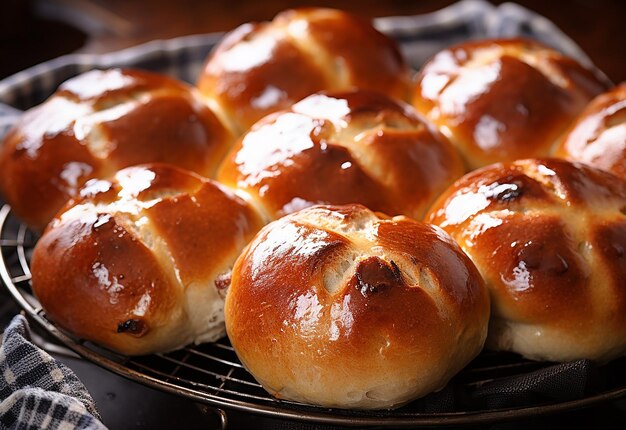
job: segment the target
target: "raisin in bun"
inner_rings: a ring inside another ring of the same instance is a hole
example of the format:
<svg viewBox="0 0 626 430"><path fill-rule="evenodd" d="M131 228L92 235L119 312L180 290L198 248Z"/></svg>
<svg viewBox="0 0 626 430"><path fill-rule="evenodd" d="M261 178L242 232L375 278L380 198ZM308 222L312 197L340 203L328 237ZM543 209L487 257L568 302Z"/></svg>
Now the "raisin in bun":
<svg viewBox="0 0 626 430"><path fill-rule="evenodd" d="M511 161L522 158L548 156L561 135L592 98L607 88L607 82L575 61L535 41L518 39L488 40L460 44L444 50L434 56L423 68L418 77L413 100L414 106L438 127L461 152L470 170L496 162Z"/></svg>
<svg viewBox="0 0 626 430"><path fill-rule="evenodd" d="M103 178L124 167L147 162L165 162L189 169L206 176L212 176L217 166L232 144L233 138L192 87L170 78L145 71L112 69L106 71L94 70L68 80L44 103L27 111L7 135L0 151L0 191L19 217L34 228L42 229L71 196L90 178Z"/></svg>
<svg viewBox="0 0 626 430"><path fill-rule="evenodd" d="M580 115L563 139L557 150L555 155L573 161L583 162L610 172L626 180L626 82L595 98Z"/></svg>
<svg viewBox="0 0 626 430"><path fill-rule="evenodd" d="M431 209L427 221L435 223L451 234L472 259L484 277L492 296L492 319L487 345L495 349L513 351L533 359L560 361L583 359L605 361L626 354L626 199L626 183L621 179L601 170L561 160L547 159L543 160L525 160L489 166L471 173L456 182Z"/></svg>
<svg viewBox="0 0 626 430"><path fill-rule="evenodd" d="M402 216L393 218L377 215L360 205L316 206L284 217L266 226L236 261L225 307L227 333L241 361L263 387L276 397L329 407L374 409L393 408L441 388L481 350L486 336L489 314L488 294L476 268L453 240L440 229Z"/></svg>
<svg viewBox="0 0 626 430"><path fill-rule="evenodd" d="M243 200L213 181L171 166L159 164L126 168L118 172L112 180L90 180L80 191L80 195L51 222L36 245L32 260L32 286L48 317L60 326L79 337L92 341L124 354L135 355L172 350L192 342L212 341L224 335L223 298L230 279L230 271L235 259L260 226L259 218Z"/></svg>
<svg viewBox="0 0 626 430"><path fill-rule="evenodd" d="M355 87L381 92L393 97L408 100L410 91L410 75L409 68L395 42L373 28L370 23L343 11L321 8L300 8L281 12L270 22L244 24L227 35L209 56L200 74L197 84L200 90L208 99L211 106L240 134L247 130L252 124L269 113L286 108L305 97L317 91L344 89Z"/></svg>
<svg viewBox="0 0 626 430"><path fill-rule="evenodd" d="M241 138L220 168L218 176L220 182L247 192L272 219L315 204L337 204L360 203L374 210L393 215L401 214L420 219L437 196L464 173L462 162L455 149L442 135L422 121L410 106L377 93L353 89L353 91L314 94L297 103L287 110L270 115L260 121Z"/></svg>

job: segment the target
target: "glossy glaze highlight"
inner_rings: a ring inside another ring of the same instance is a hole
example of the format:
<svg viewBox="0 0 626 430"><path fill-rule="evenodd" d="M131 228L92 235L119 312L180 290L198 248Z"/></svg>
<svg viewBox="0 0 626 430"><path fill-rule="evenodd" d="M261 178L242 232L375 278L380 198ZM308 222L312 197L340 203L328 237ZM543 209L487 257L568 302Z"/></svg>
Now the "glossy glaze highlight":
<svg viewBox="0 0 626 430"><path fill-rule="evenodd" d="M396 407L443 385L451 376L480 350L485 337L489 311L487 292L475 267L450 237L440 229L402 217L378 217L362 205L316 206L282 218L266 226L238 259L233 270L233 279L226 303L226 321L229 337L244 365L266 389L277 397L332 407L371 408Z"/></svg>
<svg viewBox="0 0 626 430"><path fill-rule="evenodd" d="M63 328L78 336L122 353L133 355L165 351L181 347L190 342L214 340L224 334L222 310L225 290L230 282L228 274L237 255L261 226L261 219L246 202L216 183L192 173L166 165L155 164L128 168L119 172L109 181L91 180L81 192L82 197L74 200L52 221L36 245L32 261L32 279L33 289L49 317Z"/></svg>
<svg viewBox="0 0 626 430"><path fill-rule="evenodd" d="M568 131L556 151L555 155L573 161L582 162L608 171L626 180L626 82L597 97L588 105Z"/></svg>
<svg viewBox="0 0 626 430"><path fill-rule="evenodd" d="M206 176L212 176L217 166L232 143L232 136L191 87L170 78L147 72L133 70L111 69L106 71L94 70L75 77L61 85L56 93L44 103L26 112L7 135L0 151L0 191L19 217L33 227L41 229L67 201L91 178L105 178L123 167L150 162L166 162L186 168Z"/></svg>
<svg viewBox="0 0 626 430"><path fill-rule="evenodd" d="M426 220L442 227L457 241L478 267L491 293L493 313L488 344L493 348L513 351L535 359L565 361L585 358L600 361L609 360L626 353L626 289L622 272L625 266L626 232L626 182L608 173L583 165L555 159L528 159L485 167L463 177L447 190L429 211Z"/></svg>
<svg viewBox="0 0 626 430"><path fill-rule="evenodd" d="M451 47L436 54L423 68L418 77L412 105L434 124L462 152L468 171L496 162L512 161L521 158L549 156L556 142L575 117L593 97L608 88L608 82L569 58L535 41L518 39L504 39L468 42Z"/></svg>
<svg viewBox="0 0 626 430"><path fill-rule="evenodd" d="M410 82L409 69L395 42L375 29L370 23L350 14L338 10L319 8L302 8L281 12L270 22L244 24L227 35L208 57L197 83L200 90L237 134L241 134L250 128L254 123L270 113L285 109L308 95L323 90L346 90L353 87L380 92L407 101Z"/></svg>
<svg viewBox="0 0 626 430"><path fill-rule="evenodd" d="M219 181L249 193L273 219L315 204L343 204L355 202L392 215L401 214L419 218L437 195L463 173L463 167L459 156L445 138L422 122L410 107L378 94L356 90L351 92L314 94L295 104L291 109L273 114L258 123L242 137L220 168Z"/></svg>

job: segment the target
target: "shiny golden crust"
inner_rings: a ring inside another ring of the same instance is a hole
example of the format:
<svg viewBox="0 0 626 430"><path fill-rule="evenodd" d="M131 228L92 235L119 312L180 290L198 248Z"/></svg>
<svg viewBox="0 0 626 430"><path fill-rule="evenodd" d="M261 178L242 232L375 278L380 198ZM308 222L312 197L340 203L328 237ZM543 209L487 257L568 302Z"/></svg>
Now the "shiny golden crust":
<svg viewBox="0 0 626 430"><path fill-rule="evenodd" d="M206 176L212 176L218 164L232 144L233 138L192 87L166 77L143 71L112 69L105 71L94 70L66 81L48 101L26 112L13 129L8 133L0 150L0 191L21 219L37 229L43 228L70 197L90 178L107 176L124 167L147 162L165 162L189 169Z"/></svg>
<svg viewBox="0 0 626 430"><path fill-rule="evenodd" d="M488 295L479 273L459 247L440 229L404 217L382 218L360 205L316 206L285 217L266 226L255 238L238 259L233 270L232 284L226 299L225 313L228 336L243 364L268 391L277 397L330 407L378 409L395 407L440 388L481 350L486 334L489 311Z"/></svg>
<svg viewBox="0 0 626 430"><path fill-rule="evenodd" d="M200 90L209 100L210 104L240 135L258 120L270 113L287 108L308 95L323 90L343 90L354 87L380 92L399 99L407 100L409 96L410 75L408 66L402 56L396 43L373 28L371 24L343 11L319 8L303 8L281 12L273 21L257 24L245 24L227 35L211 54L205 64L197 83Z"/></svg>
<svg viewBox="0 0 626 430"><path fill-rule="evenodd" d="M557 159L529 160L503 164L495 164L468 174L453 185L430 210L426 220L442 227L458 242L480 270L490 290L492 299L492 317L488 345L496 349L510 350L534 359L565 361L584 358L604 361L626 354L626 182L604 171Z"/></svg>
<svg viewBox="0 0 626 430"><path fill-rule="evenodd" d="M229 282L231 268L237 256L261 225L259 217L244 201L214 182L173 166L156 164L129 168L119 171L111 181L90 180L80 192L81 196L69 205L52 221L35 247L32 262L32 287L48 316L61 327L79 336L125 354L134 355L172 350L192 342L213 341L224 334L223 315L223 298Z"/></svg>
<svg viewBox="0 0 626 430"><path fill-rule="evenodd" d="M238 188L250 194L272 219L315 204L336 204L359 203L372 209L393 215L402 214L420 219L434 199L463 173L462 161L454 149L444 137L419 119L411 107L376 93L355 90L341 93L321 93L310 96L286 110L264 118L242 137L220 168L218 180L229 186Z"/></svg>
<svg viewBox="0 0 626 430"><path fill-rule="evenodd" d="M548 156L559 137L593 97L607 88L607 83L570 58L534 41L518 39L476 41L460 44L440 52L427 63L419 74L412 104L439 128L461 152L470 170L493 163L532 157Z"/></svg>
<svg viewBox="0 0 626 430"><path fill-rule="evenodd" d="M579 161L610 172L626 180L626 82L595 98L584 110L566 134L556 151L555 156L574 161Z"/></svg>

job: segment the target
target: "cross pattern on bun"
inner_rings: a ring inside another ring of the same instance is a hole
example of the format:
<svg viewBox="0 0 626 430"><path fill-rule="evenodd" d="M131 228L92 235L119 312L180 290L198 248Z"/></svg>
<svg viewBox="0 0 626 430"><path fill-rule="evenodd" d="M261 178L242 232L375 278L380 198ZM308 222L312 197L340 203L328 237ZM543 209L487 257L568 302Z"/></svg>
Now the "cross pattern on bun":
<svg viewBox="0 0 626 430"><path fill-rule="evenodd" d="M486 335L489 313L488 293L476 268L453 240L440 229L402 216L393 218L377 215L360 205L310 207L275 221L261 230L235 263L225 308L227 333L241 361L263 387L276 397L330 407L371 409L394 408L440 388L481 351Z"/></svg>
<svg viewBox="0 0 626 430"><path fill-rule="evenodd" d="M420 219L434 199L464 172L462 161L454 148L442 135L422 121L410 106L377 93L355 90L347 92L321 93L312 95L295 104L289 109L269 116L260 121L240 139L220 168L218 181L247 192L272 219L315 204L336 204L359 203L372 209L392 215L402 214Z"/></svg>
<svg viewBox="0 0 626 430"><path fill-rule="evenodd" d="M457 241L478 267L491 293L492 301L492 319L487 345L495 349L513 351L533 359L559 361L582 359L605 361L624 355L626 346L626 182L606 172L580 164L555 159L537 160L529 159L509 163L492 165L471 173L456 182L431 209L426 220L442 227Z"/></svg>
<svg viewBox="0 0 626 430"><path fill-rule="evenodd" d="M167 162L210 177L232 144L233 138L192 87L170 78L145 71L111 69L105 71L93 70L66 81L46 102L27 111L8 133L0 150L0 191L17 215L33 228L42 229L74 193L90 178L103 178L124 167L148 162Z"/></svg>
<svg viewBox="0 0 626 430"><path fill-rule="evenodd" d="M610 172L626 180L626 82L598 96L582 112L563 139L556 151L555 156L574 161L579 161Z"/></svg>
<svg viewBox="0 0 626 430"><path fill-rule="evenodd" d="M462 43L441 51L425 64L418 77L413 100L416 109L434 123L438 128L461 152L470 170L493 163L533 157L548 156L565 130L593 97L608 88L607 83L575 61L535 41L519 39L487 40Z"/></svg>
<svg viewBox="0 0 626 430"><path fill-rule="evenodd" d="M354 87L381 92L395 98L407 100L409 96L410 74L408 66L396 43L391 39L374 29L370 23L343 11L321 8L300 8L281 12L270 22L244 24L227 35L209 56L197 82L199 89L208 99L210 104L238 134L243 133L258 120L270 113L287 108L304 97L322 90L343 90Z"/></svg>
<svg viewBox="0 0 626 430"><path fill-rule="evenodd" d="M66 207L49 225L35 247L32 259L32 287L48 316L61 327L80 337L128 355L136 355L177 349L187 344L213 341L224 335L223 302L230 279L230 270L239 253L260 227L259 217L242 199L213 181L171 166L159 164L126 168L118 172L112 180L91 180L80 191L80 196Z"/></svg>

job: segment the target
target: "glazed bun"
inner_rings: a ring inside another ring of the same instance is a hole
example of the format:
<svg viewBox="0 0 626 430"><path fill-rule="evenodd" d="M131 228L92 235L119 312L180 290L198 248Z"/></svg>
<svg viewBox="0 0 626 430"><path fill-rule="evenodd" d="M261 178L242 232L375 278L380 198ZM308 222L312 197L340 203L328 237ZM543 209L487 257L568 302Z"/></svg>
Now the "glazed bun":
<svg viewBox="0 0 626 430"><path fill-rule="evenodd" d="M320 8L303 8L281 12L270 22L243 25L228 34L209 56L200 74L197 84L200 90L208 99L210 104L239 135L258 120L270 113L287 108L304 97L322 90L340 90L354 87L377 91L399 99L408 100L410 91L410 70L395 42L373 28L371 24L343 11Z"/></svg>
<svg viewBox="0 0 626 430"><path fill-rule="evenodd" d="M247 192L272 219L315 204L337 204L360 203L374 210L393 215L401 214L420 219L434 199L464 172L462 162L456 151L444 137L421 120L410 106L376 93L354 90L349 92L321 93L312 95L297 103L289 109L269 116L260 121L242 137L220 168L218 178L220 182Z"/></svg>
<svg viewBox="0 0 626 430"><path fill-rule="evenodd" d="M472 172L455 183L434 206L426 220L442 227L458 242L480 270L491 293L492 303L492 318L487 345L498 350L514 351L532 359L559 361L582 359L607 361L626 353L626 212L626 183L619 178L600 170L562 160L526 160L494 165Z"/></svg>
<svg viewBox="0 0 626 430"><path fill-rule="evenodd" d="M626 180L626 82L595 98L580 115L563 139L556 152L555 156L575 161L579 161L610 172Z"/></svg>
<svg viewBox="0 0 626 430"><path fill-rule="evenodd" d="M476 268L453 240L439 228L402 217L388 218L376 215L361 205L318 206L300 211L269 224L259 233L238 259L233 270L232 283L226 299L225 313L228 336L242 362L263 387L276 397L328 407L373 409L394 408L440 388L481 351L486 334L489 315L488 293Z"/></svg>
<svg viewBox="0 0 626 430"><path fill-rule="evenodd" d="M461 152L469 170L493 163L533 157L548 156L562 133L592 98L606 89L608 83L573 60L537 42L519 39L485 40L463 43L441 51L424 66L418 77L412 104L439 128Z"/></svg>
<svg viewBox="0 0 626 430"><path fill-rule="evenodd" d="M147 162L166 162L180 166L206 176L212 176L217 166L232 144L233 138L192 87L167 77L143 71L112 69L104 71L94 70L68 80L44 103L27 111L7 135L0 151L0 191L17 215L30 226L39 229L43 228L72 195L90 178L103 178L124 167Z"/></svg>
<svg viewBox="0 0 626 430"><path fill-rule="evenodd" d="M215 182L168 165L149 165L128 168L118 172L112 180L90 180L80 191L80 196L66 207L49 225L35 247L32 259L32 287L48 317L61 327L77 336L97 343L124 354L135 355L172 350L193 342L213 341L224 335L223 302L232 266L239 253L260 227L259 218L244 201Z"/></svg>

